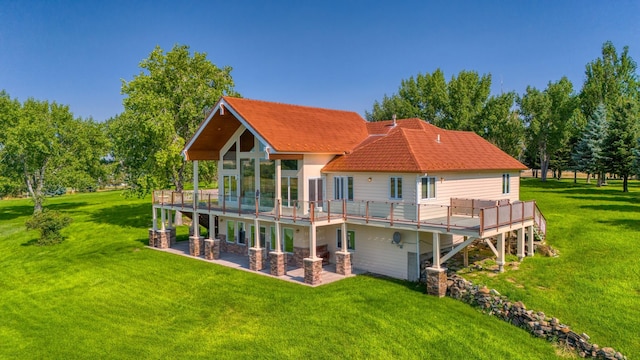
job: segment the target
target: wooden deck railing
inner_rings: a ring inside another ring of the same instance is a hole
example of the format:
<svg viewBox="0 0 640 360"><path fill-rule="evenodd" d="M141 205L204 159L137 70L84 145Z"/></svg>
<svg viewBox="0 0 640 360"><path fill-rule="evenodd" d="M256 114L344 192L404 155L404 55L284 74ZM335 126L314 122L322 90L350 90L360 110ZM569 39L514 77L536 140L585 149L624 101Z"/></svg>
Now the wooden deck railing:
<svg viewBox="0 0 640 360"><path fill-rule="evenodd" d="M451 199L450 205L417 204L413 203L372 201L368 200L354 201L339 200L282 202L276 199L268 199L221 196L213 192L203 190L198 192L196 209L223 214L246 215L271 218L275 220L287 219L296 222L309 222L343 220L360 220L366 222L385 222L392 226L399 224L421 227L440 227L449 231L456 229L477 231L480 236L486 232L507 226L511 227L532 219L541 233L546 234L546 219L534 201L516 202L469 199ZM194 191L177 192L166 190L153 192L153 204L189 211L194 208Z"/></svg>

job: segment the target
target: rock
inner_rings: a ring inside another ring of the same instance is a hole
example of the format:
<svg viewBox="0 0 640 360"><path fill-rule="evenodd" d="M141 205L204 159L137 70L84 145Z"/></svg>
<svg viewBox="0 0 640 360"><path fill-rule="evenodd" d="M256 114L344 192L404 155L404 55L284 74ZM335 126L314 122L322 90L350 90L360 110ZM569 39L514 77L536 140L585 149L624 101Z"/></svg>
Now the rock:
<svg viewBox="0 0 640 360"><path fill-rule="evenodd" d="M486 286L479 289L479 291L482 295L483 294L487 295L490 294L490 291Z"/></svg>
<svg viewBox="0 0 640 360"><path fill-rule="evenodd" d="M590 337L585 333L582 333L581 336L583 338L588 341L589 339L590 341Z"/></svg>
<svg viewBox="0 0 640 360"><path fill-rule="evenodd" d="M496 296L500 296L500 294L497 290L493 289L491 289L490 292L491 294Z"/></svg>

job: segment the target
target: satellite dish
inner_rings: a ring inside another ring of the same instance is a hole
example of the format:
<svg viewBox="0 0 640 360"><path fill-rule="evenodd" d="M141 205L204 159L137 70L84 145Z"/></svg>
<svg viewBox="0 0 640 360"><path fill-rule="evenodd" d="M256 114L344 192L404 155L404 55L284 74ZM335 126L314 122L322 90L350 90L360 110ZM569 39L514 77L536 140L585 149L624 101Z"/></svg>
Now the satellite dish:
<svg viewBox="0 0 640 360"><path fill-rule="evenodd" d="M401 240L401 234L398 232L394 232L393 235L392 242L397 245L400 244Z"/></svg>

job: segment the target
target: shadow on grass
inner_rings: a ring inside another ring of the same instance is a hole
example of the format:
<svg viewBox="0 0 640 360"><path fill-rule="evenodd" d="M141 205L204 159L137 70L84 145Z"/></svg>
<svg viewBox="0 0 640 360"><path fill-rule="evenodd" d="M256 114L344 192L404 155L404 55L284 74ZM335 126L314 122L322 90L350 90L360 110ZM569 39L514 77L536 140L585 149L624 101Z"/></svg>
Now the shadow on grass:
<svg viewBox="0 0 640 360"><path fill-rule="evenodd" d="M34 209L33 205L16 205L12 206L0 207L0 221L11 220L21 217L24 217L32 215ZM89 203L83 202L68 202L70 203L45 204L44 208L46 209L60 211L71 210L80 207L85 206Z"/></svg>
<svg viewBox="0 0 640 360"><path fill-rule="evenodd" d="M98 223L117 225L122 227L147 228L150 226L152 216L151 211L151 204L146 204L126 205L117 205L97 210L91 214L91 221Z"/></svg>
<svg viewBox="0 0 640 360"><path fill-rule="evenodd" d="M610 204L606 205L583 205L579 207L583 209L588 209L602 211L608 211L629 212L640 213L640 205L616 205Z"/></svg>
<svg viewBox="0 0 640 360"><path fill-rule="evenodd" d="M614 220L599 220L598 222L603 224L610 225L616 227L624 228L632 230L638 230L639 226L639 221L634 219L618 219Z"/></svg>
<svg viewBox="0 0 640 360"><path fill-rule="evenodd" d="M26 242L21 244L21 246L35 246L39 244L37 244L38 240L37 237Z"/></svg>
<svg viewBox="0 0 640 360"><path fill-rule="evenodd" d="M415 291L422 293L426 293L426 285L422 283L418 282L414 282L392 278L387 276L378 274L370 273L366 273L357 276L373 278L389 282L398 285L400 285L410 290Z"/></svg>

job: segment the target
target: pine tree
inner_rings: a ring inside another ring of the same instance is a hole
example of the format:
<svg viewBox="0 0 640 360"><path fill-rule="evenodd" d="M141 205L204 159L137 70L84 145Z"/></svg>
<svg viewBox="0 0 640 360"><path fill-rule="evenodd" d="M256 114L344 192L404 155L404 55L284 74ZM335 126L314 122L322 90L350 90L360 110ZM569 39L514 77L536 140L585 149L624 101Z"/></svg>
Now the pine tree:
<svg viewBox="0 0 640 360"><path fill-rule="evenodd" d="M638 142L638 106L633 100L621 100L616 107L610 122L607 138L605 144L605 158L607 165L607 170L612 173L619 175L623 178L623 192L628 192L628 177L634 173L634 161L636 157L634 151L637 150Z"/></svg>
<svg viewBox="0 0 640 360"><path fill-rule="evenodd" d="M597 107L593 115L589 118L584 131L573 152L572 157L576 165L577 170L591 174L601 173L604 169L604 160L603 156L604 146L604 142L607 136L607 129L606 108L602 102Z"/></svg>

